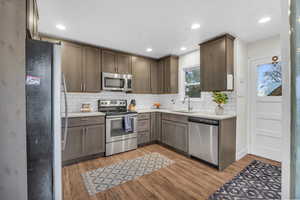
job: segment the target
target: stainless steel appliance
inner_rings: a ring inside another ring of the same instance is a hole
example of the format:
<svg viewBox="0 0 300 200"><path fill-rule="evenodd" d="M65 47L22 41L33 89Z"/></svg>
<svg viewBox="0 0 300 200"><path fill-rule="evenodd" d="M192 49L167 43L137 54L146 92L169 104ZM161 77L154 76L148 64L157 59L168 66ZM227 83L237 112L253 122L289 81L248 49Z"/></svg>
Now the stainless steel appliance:
<svg viewBox="0 0 300 200"><path fill-rule="evenodd" d="M137 113L127 110L127 100L98 100L98 111L106 113L106 150L105 155L108 156L118 153L127 151L132 150L137 148ZM131 126L131 130L125 130L125 117L128 117L128 121Z"/></svg>
<svg viewBox="0 0 300 200"><path fill-rule="evenodd" d="M219 162L218 155L218 139L219 121L194 117L189 117L189 153L190 155L200 159L216 166L218 166Z"/></svg>
<svg viewBox="0 0 300 200"><path fill-rule="evenodd" d="M61 86L61 51L60 46L51 43L34 40L27 40L26 43L26 127L27 165L28 199L35 200L46 200L61 199L62 194L61 191L61 118L60 114Z"/></svg>
<svg viewBox="0 0 300 200"><path fill-rule="evenodd" d="M103 90L114 91L119 91L128 92L132 91L132 75L130 74L123 74L107 73L103 72L102 75L102 84Z"/></svg>

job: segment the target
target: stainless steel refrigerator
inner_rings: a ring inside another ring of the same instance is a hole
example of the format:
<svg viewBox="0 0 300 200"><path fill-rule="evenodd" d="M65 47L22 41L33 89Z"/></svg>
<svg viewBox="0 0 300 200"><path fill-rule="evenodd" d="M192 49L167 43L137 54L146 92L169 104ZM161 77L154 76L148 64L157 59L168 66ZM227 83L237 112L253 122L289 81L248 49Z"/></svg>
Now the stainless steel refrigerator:
<svg viewBox="0 0 300 200"><path fill-rule="evenodd" d="M47 42L32 40L27 40L26 43L26 100L27 158L28 200L57 200L61 199L61 130L60 105L61 84L60 51L60 46Z"/></svg>

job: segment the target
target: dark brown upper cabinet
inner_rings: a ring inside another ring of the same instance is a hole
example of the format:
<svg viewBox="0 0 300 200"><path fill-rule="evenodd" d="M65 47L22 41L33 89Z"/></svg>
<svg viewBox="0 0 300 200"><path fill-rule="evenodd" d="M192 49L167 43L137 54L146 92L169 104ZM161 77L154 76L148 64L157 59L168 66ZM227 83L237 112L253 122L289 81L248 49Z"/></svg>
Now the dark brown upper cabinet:
<svg viewBox="0 0 300 200"><path fill-rule="evenodd" d="M151 94L151 82L150 78L151 70L151 60L146 58L135 56L133 57L132 58L132 64L133 84L133 93L146 93Z"/></svg>
<svg viewBox="0 0 300 200"><path fill-rule="evenodd" d="M151 80L151 93L154 94L159 94L159 86L158 77L159 73L158 66L158 62L155 60L151 60L150 62L151 72L150 76Z"/></svg>
<svg viewBox="0 0 300 200"><path fill-rule="evenodd" d="M116 73L123 74L131 74L131 56L123 53L116 52L109 50L102 50L102 72Z"/></svg>
<svg viewBox="0 0 300 200"><path fill-rule="evenodd" d="M160 84L160 90L164 90L163 91L162 93L169 94L173 94L178 93L178 69L179 71L178 57L176 56L170 56L160 59L158 66L159 66L159 72L158 79Z"/></svg>
<svg viewBox="0 0 300 200"><path fill-rule="evenodd" d="M38 27L38 23L39 17L37 4L36 0L27 0L26 3L26 21L27 37L33 39L39 39Z"/></svg>
<svg viewBox="0 0 300 200"><path fill-rule="evenodd" d="M228 34L226 34L221 36L205 42L200 44L200 55L201 67L200 65L201 71L201 91L228 91L233 90L234 74L234 37Z"/></svg>
<svg viewBox="0 0 300 200"><path fill-rule="evenodd" d="M163 94L164 92L164 69L165 63L164 59L162 59L158 61L158 73L157 77L158 89L158 94Z"/></svg>
<svg viewBox="0 0 300 200"><path fill-rule="evenodd" d="M100 92L101 90L101 64L100 49L98 48L86 46L84 47L83 48L83 69L83 91L86 92Z"/></svg>
<svg viewBox="0 0 300 200"><path fill-rule="evenodd" d="M67 92L83 92L82 76L83 54L83 50L82 46L75 44L67 42L63 42L62 45L62 71L66 81Z"/></svg>
<svg viewBox="0 0 300 200"><path fill-rule="evenodd" d="M117 56L117 73L122 74L131 74L131 63L132 59L131 61L131 56L126 54L118 53Z"/></svg>
<svg viewBox="0 0 300 200"><path fill-rule="evenodd" d="M101 69L100 52L99 48L92 47L79 45L74 43L66 42L62 42L62 71L65 77L66 81L67 91L70 92L100 92L101 88Z"/></svg>
<svg viewBox="0 0 300 200"><path fill-rule="evenodd" d="M102 50L102 54L101 52L102 58L102 72L117 73L117 69L116 62L117 58L115 57L117 56L116 53L108 50Z"/></svg>

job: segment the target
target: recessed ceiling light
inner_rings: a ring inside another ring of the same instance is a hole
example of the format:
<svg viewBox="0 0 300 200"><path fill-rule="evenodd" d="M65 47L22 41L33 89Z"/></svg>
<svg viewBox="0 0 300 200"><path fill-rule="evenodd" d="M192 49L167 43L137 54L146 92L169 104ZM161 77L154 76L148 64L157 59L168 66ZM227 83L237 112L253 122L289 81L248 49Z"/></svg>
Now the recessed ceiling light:
<svg viewBox="0 0 300 200"><path fill-rule="evenodd" d="M268 22L272 19L270 17L264 17L262 18L257 22L261 24L264 23Z"/></svg>
<svg viewBox="0 0 300 200"><path fill-rule="evenodd" d="M152 52L152 48L147 48L146 51L148 52Z"/></svg>
<svg viewBox="0 0 300 200"><path fill-rule="evenodd" d="M198 29L200 28L200 24L196 23L195 23L191 25L191 29L193 30Z"/></svg>
<svg viewBox="0 0 300 200"><path fill-rule="evenodd" d="M184 47L181 47L180 50L182 51L184 51L188 48Z"/></svg>
<svg viewBox="0 0 300 200"><path fill-rule="evenodd" d="M57 24L56 27L57 29L62 30L66 30L66 27L65 26L61 24Z"/></svg>

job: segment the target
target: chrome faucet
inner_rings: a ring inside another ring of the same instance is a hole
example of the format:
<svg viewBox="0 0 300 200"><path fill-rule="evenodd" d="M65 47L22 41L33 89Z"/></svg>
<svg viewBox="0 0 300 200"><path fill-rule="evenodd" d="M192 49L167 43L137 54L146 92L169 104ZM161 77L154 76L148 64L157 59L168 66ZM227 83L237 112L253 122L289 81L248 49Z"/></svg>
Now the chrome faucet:
<svg viewBox="0 0 300 200"><path fill-rule="evenodd" d="M191 105L191 100L190 95L189 97L188 95L184 97L183 104L185 104L186 100L187 98L188 100L188 112L191 112L193 108Z"/></svg>

